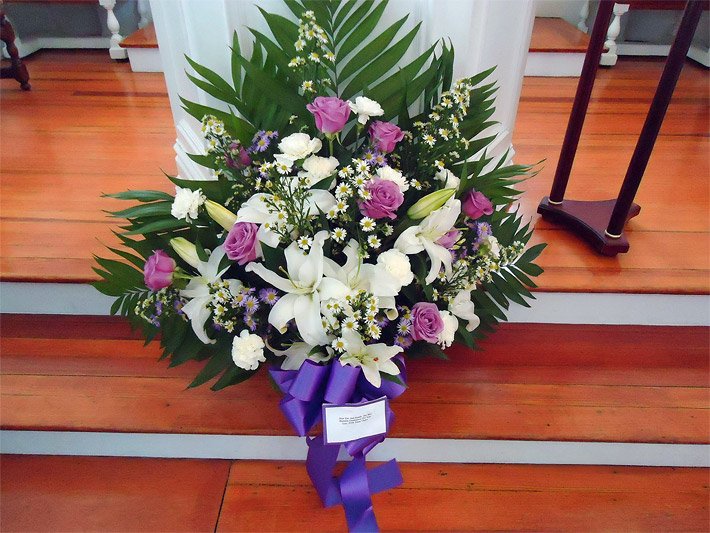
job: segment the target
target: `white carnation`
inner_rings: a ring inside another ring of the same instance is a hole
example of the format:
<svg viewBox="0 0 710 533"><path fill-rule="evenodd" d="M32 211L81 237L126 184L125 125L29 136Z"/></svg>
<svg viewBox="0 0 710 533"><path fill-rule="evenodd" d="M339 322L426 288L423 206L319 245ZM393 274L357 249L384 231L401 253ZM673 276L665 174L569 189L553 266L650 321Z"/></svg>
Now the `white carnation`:
<svg viewBox="0 0 710 533"><path fill-rule="evenodd" d="M438 337L438 342L442 348L448 348L454 342L455 334L458 328L458 319L448 311L440 311L439 312L444 324L444 328Z"/></svg>
<svg viewBox="0 0 710 533"><path fill-rule="evenodd" d="M500 258L500 251L501 251L499 242L495 236L489 235L484 239L484 245L488 247L490 254L496 258Z"/></svg>
<svg viewBox="0 0 710 533"><path fill-rule="evenodd" d="M384 166L377 169L377 175L380 179L385 180L392 181L397 184L403 194L405 192L409 189L409 184L406 179L401 172L388 166Z"/></svg>
<svg viewBox="0 0 710 533"><path fill-rule="evenodd" d="M466 327L467 331L472 331L480 325L480 318L475 313L475 308L474 304L471 300L471 292L461 290L449 304L449 311L461 319L469 321Z"/></svg>
<svg viewBox="0 0 710 533"><path fill-rule="evenodd" d="M171 215L178 219L184 219L188 222L197 218L199 207L206 201L206 197L202 193L201 188L195 191L177 186L175 186L176 194L171 209Z"/></svg>
<svg viewBox="0 0 710 533"><path fill-rule="evenodd" d="M292 162L300 159L304 159L313 153L317 152L321 149L322 145L321 141L316 138L312 138L308 135L304 133L294 133L282 139L278 146L279 150Z"/></svg>
<svg viewBox="0 0 710 533"><path fill-rule="evenodd" d="M304 160L302 167L306 171L305 175L311 179L312 183L316 183L334 174L339 163L335 157L329 157L327 158L313 155Z"/></svg>
<svg viewBox="0 0 710 533"><path fill-rule="evenodd" d="M256 370L260 362L265 362L266 360L264 353L265 344L260 336L254 334L250 334L247 329L241 331L240 335L233 338L232 357L236 366L246 370Z"/></svg>
<svg viewBox="0 0 710 533"><path fill-rule="evenodd" d="M364 125L370 117L374 117L383 115L384 111L378 102L363 96L359 96L355 99L355 103L351 102L348 102L352 112L358 115L358 122Z"/></svg>
<svg viewBox="0 0 710 533"><path fill-rule="evenodd" d="M453 188L458 189L460 182L460 180L454 173L447 169L439 170L435 175L436 179L444 182L444 188Z"/></svg>
<svg viewBox="0 0 710 533"><path fill-rule="evenodd" d="M379 255L376 263L397 280L403 286L409 285L414 279L414 275L411 269L411 265L408 256L395 249L391 249Z"/></svg>

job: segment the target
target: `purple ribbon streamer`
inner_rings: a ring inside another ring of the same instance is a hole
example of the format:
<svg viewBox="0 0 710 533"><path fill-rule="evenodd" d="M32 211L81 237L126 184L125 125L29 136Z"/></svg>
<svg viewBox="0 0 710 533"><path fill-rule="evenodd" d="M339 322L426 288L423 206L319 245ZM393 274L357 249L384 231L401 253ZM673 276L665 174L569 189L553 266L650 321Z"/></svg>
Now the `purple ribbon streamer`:
<svg viewBox="0 0 710 533"><path fill-rule="evenodd" d="M306 464L307 471L325 507L343 504L349 529L353 532L379 531L370 495L396 487L404 481L395 459L368 471L366 467L366 454L385 439L384 435L357 439L342 444L352 459L340 478L336 478L333 474L341 444L326 444L321 436L306 439L309 448ZM359 367L354 367L334 361L327 365L319 365L307 359L297 371L289 371L273 368L270 373L275 383L285 395L280 404L281 410L298 435L305 436L322 418L322 406L323 402L338 405L349 403L360 403L385 396L389 399L399 397L407 387L393 381L384 380L380 387L375 387L366 380ZM397 356L394 360L400 368L400 378L403 384L407 382L403 357ZM391 426L395 414L386 403L387 428Z"/></svg>

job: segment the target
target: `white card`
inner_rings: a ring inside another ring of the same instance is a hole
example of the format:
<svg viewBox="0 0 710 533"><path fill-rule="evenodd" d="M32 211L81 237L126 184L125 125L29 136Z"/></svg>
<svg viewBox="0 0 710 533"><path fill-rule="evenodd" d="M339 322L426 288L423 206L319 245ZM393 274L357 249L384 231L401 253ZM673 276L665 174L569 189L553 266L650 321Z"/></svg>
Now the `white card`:
<svg viewBox="0 0 710 533"><path fill-rule="evenodd" d="M335 444L347 442L361 438L385 434L387 432L386 411L387 397L360 404L348 404L341 406L327 404L323 405L324 438L326 444Z"/></svg>

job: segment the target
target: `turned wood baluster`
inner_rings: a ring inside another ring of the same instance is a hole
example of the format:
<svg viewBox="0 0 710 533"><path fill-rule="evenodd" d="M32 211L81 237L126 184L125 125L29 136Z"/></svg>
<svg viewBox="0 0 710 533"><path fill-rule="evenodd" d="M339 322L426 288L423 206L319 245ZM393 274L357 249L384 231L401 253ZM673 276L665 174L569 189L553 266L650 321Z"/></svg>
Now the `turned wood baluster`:
<svg viewBox="0 0 710 533"><path fill-rule="evenodd" d="M600 64L604 66L612 66L616 64L618 60L616 39L618 38L621 28L621 19L622 15L629 11L630 5L628 4L615 4L613 10L614 18L608 28L607 39L604 45L607 50L608 51L602 54Z"/></svg>
<svg viewBox="0 0 710 533"><path fill-rule="evenodd" d="M125 59L127 56L127 50L120 47L123 37L120 33L120 27L119 22L113 11L117 0L99 0L100 5L106 9L107 13L107 26L112 35L111 34L109 51L111 59Z"/></svg>

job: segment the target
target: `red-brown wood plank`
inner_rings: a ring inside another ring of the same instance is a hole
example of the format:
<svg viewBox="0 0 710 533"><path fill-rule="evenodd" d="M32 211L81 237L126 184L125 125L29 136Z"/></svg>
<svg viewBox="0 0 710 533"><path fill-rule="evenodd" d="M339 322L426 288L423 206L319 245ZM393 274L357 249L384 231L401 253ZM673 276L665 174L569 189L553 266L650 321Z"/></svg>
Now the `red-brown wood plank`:
<svg viewBox="0 0 710 533"><path fill-rule="evenodd" d="M211 531L215 528L228 475L230 462L222 460L189 460L129 458L3 455L0 459L1 476L0 527L1 531Z"/></svg>
<svg viewBox="0 0 710 533"><path fill-rule="evenodd" d="M393 404L398 417L391 436L410 437L706 443L710 441L708 387L710 330L703 328L506 324L476 353L458 345L449 350L450 361L427 360L411 361L408 367L410 389ZM159 351L154 344L145 349L119 318L5 315L0 318L0 421L4 428L74 430L288 435L292 433L278 409L279 396L269 385L265 374L215 394L206 387L185 390L202 365L194 362L169 370L166 362L158 362Z"/></svg>
<svg viewBox="0 0 710 533"><path fill-rule="evenodd" d="M88 282L96 279L90 254L102 251L101 243L115 243L102 209L114 209L120 202L100 198L98 194L130 188L169 188L159 169L174 173L174 128L162 74L131 72L128 64L109 61L104 51L76 51L41 51L27 58L34 90L22 92L14 80L2 81L0 137L0 186L3 192L3 208L0 217L0 276L3 280ZM687 61L637 198L643 212L626 227L632 250L613 259L599 256L577 238L538 218L535 212L541 197L548 194L578 80L574 78L525 78L514 133L516 162L531 163L545 159L541 174L519 185L525 190L520 212L531 217L538 232L535 239L552 243L538 260L545 271L538 279L539 291L706 294L710 293L710 196L705 177L710 173L708 146L710 115L707 69ZM621 58L614 68L599 71L568 192L569 198L584 200L615 198L663 66L663 59ZM82 146L80 162L75 147Z"/></svg>
<svg viewBox="0 0 710 533"><path fill-rule="evenodd" d="M708 469L577 466L424 464L401 464L405 484L398 488L373 497L378 523L383 531L477 531L520 530L553 531L707 531L710 526L708 515ZM263 531L327 531L346 530L342 507L323 509L301 463L238 461L233 465L217 530L221 532L258 530Z"/></svg>

